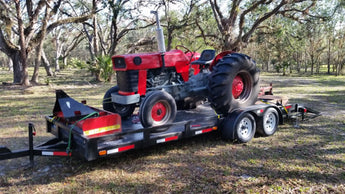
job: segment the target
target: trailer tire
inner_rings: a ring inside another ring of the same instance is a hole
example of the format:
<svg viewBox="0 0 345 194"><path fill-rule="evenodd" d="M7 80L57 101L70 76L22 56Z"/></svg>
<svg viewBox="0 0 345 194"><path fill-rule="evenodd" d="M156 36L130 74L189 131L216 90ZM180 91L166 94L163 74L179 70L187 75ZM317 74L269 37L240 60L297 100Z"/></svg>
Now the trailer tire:
<svg viewBox="0 0 345 194"><path fill-rule="evenodd" d="M243 108L254 104L257 99L259 91L259 71L256 67L255 61L252 60L249 56L242 54L236 53L232 53L227 55L218 61L214 67L213 65L212 71L209 77L208 89L209 93L208 98L212 106L218 114L224 114L228 113L237 108Z"/></svg>
<svg viewBox="0 0 345 194"><path fill-rule="evenodd" d="M257 133L265 137L267 136L271 136L272 135L277 131L279 122L279 118L277 110L271 107L264 112L263 116L258 119L257 124Z"/></svg>
<svg viewBox="0 0 345 194"><path fill-rule="evenodd" d="M105 93L103 100L103 109L110 112L117 113L123 118L126 118L132 115L133 112L136 107L136 105L134 104L125 105L119 104L112 102L111 97L112 99L111 94L119 91L119 90L118 86L115 86L111 88Z"/></svg>
<svg viewBox="0 0 345 194"><path fill-rule="evenodd" d="M228 117L224 120L221 131L222 137L223 139L227 140L236 141L240 143L244 143L248 142L253 138L255 134L256 124L255 119L251 114L247 112L242 114L238 116L238 114L232 114L228 119Z"/></svg>
<svg viewBox="0 0 345 194"><path fill-rule="evenodd" d="M144 99L140 106L139 111L139 117L142 125L146 128L146 127L150 127L159 126L171 123L173 122L176 116L177 110L175 101L173 97L168 93L164 91L154 91L149 93ZM163 128L162 129L158 129L153 132L156 132L163 131L167 129Z"/></svg>

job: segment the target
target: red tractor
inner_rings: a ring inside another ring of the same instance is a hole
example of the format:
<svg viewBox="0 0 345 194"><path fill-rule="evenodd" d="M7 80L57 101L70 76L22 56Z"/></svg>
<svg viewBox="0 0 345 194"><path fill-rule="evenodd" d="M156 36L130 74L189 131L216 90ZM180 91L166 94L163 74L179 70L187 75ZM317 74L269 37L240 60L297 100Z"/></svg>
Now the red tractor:
<svg viewBox="0 0 345 194"><path fill-rule="evenodd" d="M144 127L156 126L170 123L174 121L176 115L177 109L188 109L195 108L199 103L210 102L211 105L218 114L226 114L236 108L248 106L254 104L259 92L259 72L254 61L246 55L227 51L221 53L216 56L214 50L205 50L200 54L192 51L183 46L176 46L176 50L165 51L163 32L160 25L157 12L151 12L156 15L157 27L157 36L159 52L134 54L118 55L112 57L113 68L116 72L117 78L117 86L112 87L105 93L103 101L103 108L108 111L114 112L120 114L123 119L131 116L135 108L139 106L139 116L141 123Z"/></svg>

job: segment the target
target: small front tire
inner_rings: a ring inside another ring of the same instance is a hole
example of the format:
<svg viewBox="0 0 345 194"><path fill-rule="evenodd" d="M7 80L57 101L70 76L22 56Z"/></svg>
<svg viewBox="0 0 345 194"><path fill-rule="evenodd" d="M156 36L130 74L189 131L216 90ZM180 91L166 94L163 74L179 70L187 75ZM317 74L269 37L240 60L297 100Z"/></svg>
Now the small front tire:
<svg viewBox="0 0 345 194"><path fill-rule="evenodd" d="M173 122L176 116L177 110L175 101L173 97L168 93L164 91L153 91L147 95L141 104L139 110L139 116L141 123L145 128L148 127L159 126L171 123Z"/></svg>

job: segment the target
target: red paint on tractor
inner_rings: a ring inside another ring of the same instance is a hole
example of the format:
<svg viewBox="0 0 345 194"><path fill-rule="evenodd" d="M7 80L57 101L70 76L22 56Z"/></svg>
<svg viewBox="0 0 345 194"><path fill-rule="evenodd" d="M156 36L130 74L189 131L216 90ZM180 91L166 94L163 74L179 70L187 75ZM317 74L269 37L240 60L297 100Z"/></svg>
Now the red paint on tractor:
<svg viewBox="0 0 345 194"><path fill-rule="evenodd" d="M122 91L118 91L118 94L125 96L129 96L135 94L135 92L128 92Z"/></svg>
<svg viewBox="0 0 345 194"><path fill-rule="evenodd" d="M234 51L224 51L220 53L214 58L214 59L210 65L209 69L212 71L213 66L217 64L219 60L223 58L225 56L229 54L234 53Z"/></svg>
<svg viewBox="0 0 345 194"><path fill-rule="evenodd" d="M139 76L138 81L139 79L138 90L138 94L140 94L140 96L145 95L146 93L146 84L147 74L147 70L139 70Z"/></svg>
<svg viewBox="0 0 345 194"><path fill-rule="evenodd" d="M239 75L237 75L234 79L232 85L232 93L234 98L236 99L240 96L244 89L244 85L242 77Z"/></svg>
<svg viewBox="0 0 345 194"><path fill-rule="evenodd" d="M166 115L167 111L165 105L161 102L157 102L152 108L151 115L153 120L156 121L161 121Z"/></svg>

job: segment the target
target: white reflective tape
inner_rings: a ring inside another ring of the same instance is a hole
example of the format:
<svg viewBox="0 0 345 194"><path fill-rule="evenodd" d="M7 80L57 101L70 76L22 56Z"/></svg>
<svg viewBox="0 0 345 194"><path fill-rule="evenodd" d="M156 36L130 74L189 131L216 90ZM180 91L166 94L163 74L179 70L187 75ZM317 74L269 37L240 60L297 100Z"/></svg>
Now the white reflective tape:
<svg viewBox="0 0 345 194"><path fill-rule="evenodd" d="M164 143L165 142L165 138L161 139L159 139L155 142L158 143Z"/></svg>
<svg viewBox="0 0 345 194"><path fill-rule="evenodd" d="M51 156L55 155L54 154L54 152L52 152L42 151L42 155Z"/></svg>
<svg viewBox="0 0 345 194"><path fill-rule="evenodd" d="M202 134L203 133L202 130L197 130L199 131L195 131L195 135Z"/></svg>
<svg viewBox="0 0 345 194"><path fill-rule="evenodd" d="M107 151L107 154L111 154L119 152L119 149L117 147L116 149L112 149Z"/></svg>

